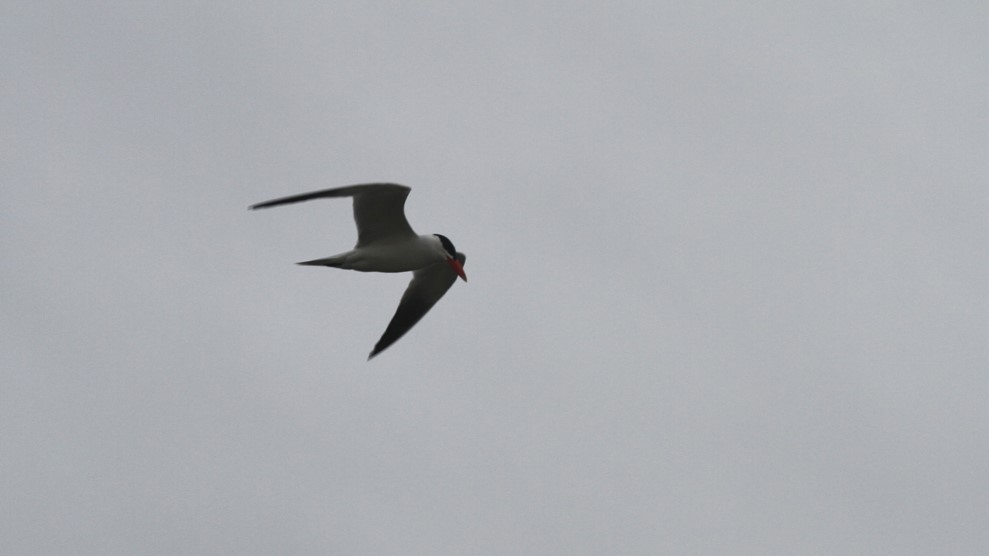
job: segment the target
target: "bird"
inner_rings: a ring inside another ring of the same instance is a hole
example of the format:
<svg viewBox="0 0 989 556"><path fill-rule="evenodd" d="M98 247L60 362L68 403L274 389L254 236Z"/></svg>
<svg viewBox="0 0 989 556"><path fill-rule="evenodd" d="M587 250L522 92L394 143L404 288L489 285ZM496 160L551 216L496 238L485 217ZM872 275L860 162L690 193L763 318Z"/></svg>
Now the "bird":
<svg viewBox="0 0 989 556"><path fill-rule="evenodd" d="M467 256L458 251L446 236L439 234L420 235L413 231L405 216L404 205L411 190L408 186L392 183L367 183L327 189L280 198L252 205L248 209L254 210L322 198L352 197L354 218L359 236L353 249L336 255L297 263L306 266L322 266L368 272L412 272L413 276L399 303L398 307L385 331L368 356L368 361L392 345L410 330L445 294L459 277L466 282L467 278L463 268Z"/></svg>

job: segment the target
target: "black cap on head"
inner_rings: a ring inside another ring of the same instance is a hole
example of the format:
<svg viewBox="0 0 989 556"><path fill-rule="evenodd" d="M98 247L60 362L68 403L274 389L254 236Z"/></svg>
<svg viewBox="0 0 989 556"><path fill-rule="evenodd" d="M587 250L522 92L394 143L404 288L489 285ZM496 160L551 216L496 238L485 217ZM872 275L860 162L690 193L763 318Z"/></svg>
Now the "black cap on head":
<svg viewBox="0 0 989 556"><path fill-rule="evenodd" d="M447 237L440 234L432 234L440 240L443 247L449 254L451 258L456 258L456 249L452 243Z"/></svg>

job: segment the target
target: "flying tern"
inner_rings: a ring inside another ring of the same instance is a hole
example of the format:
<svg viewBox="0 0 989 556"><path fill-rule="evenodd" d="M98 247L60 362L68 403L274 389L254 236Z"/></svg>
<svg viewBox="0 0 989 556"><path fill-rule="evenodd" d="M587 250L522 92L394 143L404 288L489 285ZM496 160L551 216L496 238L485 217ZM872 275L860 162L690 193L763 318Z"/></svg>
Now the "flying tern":
<svg viewBox="0 0 989 556"><path fill-rule="evenodd" d="M403 336L436 304L459 277L467 281L463 268L467 256L457 251L451 241L441 234L418 235L413 231L405 216L404 205L411 188L399 184L373 183L328 189L286 197L252 205L251 210L323 198L352 197L354 217L359 238L353 249L337 255L298 263L302 265L331 267L369 272L413 272L413 277L384 333L369 354L369 360L383 351Z"/></svg>

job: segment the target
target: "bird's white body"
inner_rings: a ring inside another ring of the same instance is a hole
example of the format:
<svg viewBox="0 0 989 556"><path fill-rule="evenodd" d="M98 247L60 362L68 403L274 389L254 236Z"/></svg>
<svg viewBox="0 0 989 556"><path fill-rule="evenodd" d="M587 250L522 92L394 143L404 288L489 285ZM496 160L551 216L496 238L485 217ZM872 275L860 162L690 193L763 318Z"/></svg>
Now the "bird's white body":
<svg viewBox="0 0 989 556"><path fill-rule="evenodd" d="M426 314L453 284L458 276L467 281L462 267L467 256L456 251L449 239L439 234L417 235L408 224L404 212L404 203L410 191L408 187L396 184L363 184L317 191L278 199L254 205L249 208L256 209L328 197L352 197L354 217L358 232L358 241L352 250L329 257L298 263L309 266L324 266L368 272L413 272L413 278L405 292L396 311L385 332L370 354L369 359L384 350L400 338Z"/></svg>
<svg viewBox="0 0 989 556"><path fill-rule="evenodd" d="M368 272L402 272L413 271L435 263L443 262L448 258L438 238L433 235L417 235L410 237L405 237L382 240L374 243L362 246L334 256L298 263L303 265L318 266L326 266Z"/></svg>

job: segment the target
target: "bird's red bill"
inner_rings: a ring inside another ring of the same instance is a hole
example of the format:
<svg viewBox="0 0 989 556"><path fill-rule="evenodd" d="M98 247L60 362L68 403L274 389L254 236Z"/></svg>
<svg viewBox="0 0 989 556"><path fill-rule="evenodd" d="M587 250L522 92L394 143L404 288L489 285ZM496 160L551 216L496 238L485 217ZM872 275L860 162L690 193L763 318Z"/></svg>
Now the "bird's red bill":
<svg viewBox="0 0 989 556"><path fill-rule="evenodd" d="M466 282L467 280L465 273L463 269L462 265L459 260L454 258L446 260L451 267L456 272L458 276Z"/></svg>

